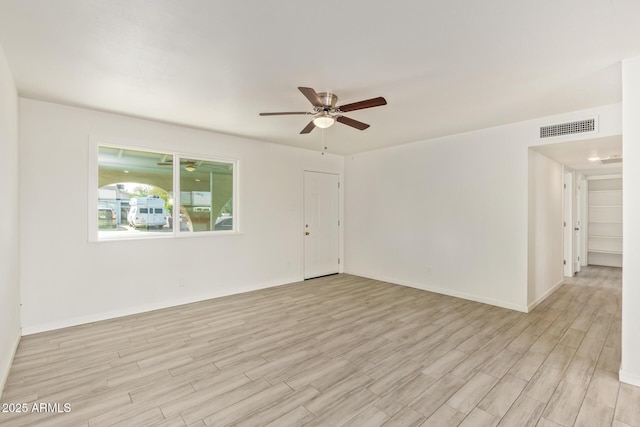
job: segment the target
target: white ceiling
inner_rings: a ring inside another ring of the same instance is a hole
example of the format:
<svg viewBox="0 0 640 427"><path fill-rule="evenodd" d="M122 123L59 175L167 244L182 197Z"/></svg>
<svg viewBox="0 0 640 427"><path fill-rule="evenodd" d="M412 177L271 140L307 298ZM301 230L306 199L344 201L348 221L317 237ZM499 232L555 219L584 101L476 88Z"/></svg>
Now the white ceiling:
<svg viewBox="0 0 640 427"><path fill-rule="evenodd" d="M165 0L0 0L0 40L21 96L148 118L317 150L327 145L329 152L347 154L621 101L620 60L640 55L640 0L435 1L329 0L318 2L295 0L249 1ZM338 94L338 105L384 95L389 105L350 113L346 115L372 125L363 132L338 124L322 132L319 128L307 135L298 134L308 121L306 116L258 117L260 111L310 111L310 104L297 89L300 85Z"/></svg>
<svg viewBox="0 0 640 427"><path fill-rule="evenodd" d="M578 171L587 176L618 174L622 173L623 163L607 164L601 164L597 161L589 161L589 157L598 157L602 159L609 158L622 158L622 137L618 135L616 136L604 137L585 140L551 144L536 147L535 150L573 170Z"/></svg>

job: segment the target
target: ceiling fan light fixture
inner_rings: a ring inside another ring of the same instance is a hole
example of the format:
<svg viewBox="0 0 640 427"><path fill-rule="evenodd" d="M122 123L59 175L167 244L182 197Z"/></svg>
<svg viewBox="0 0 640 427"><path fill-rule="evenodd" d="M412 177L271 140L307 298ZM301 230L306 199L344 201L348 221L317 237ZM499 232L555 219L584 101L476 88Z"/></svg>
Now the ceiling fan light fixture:
<svg viewBox="0 0 640 427"><path fill-rule="evenodd" d="M187 165L186 167L185 165L185 170L189 172L194 172L196 169L197 168L193 165Z"/></svg>
<svg viewBox="0 0 640 427"><path fill-rule="evenodd" d="M335 118L325 114L320 116L313 119L313 122L316 127L323 128L327 128L331 126L335 123Z"/></svg>

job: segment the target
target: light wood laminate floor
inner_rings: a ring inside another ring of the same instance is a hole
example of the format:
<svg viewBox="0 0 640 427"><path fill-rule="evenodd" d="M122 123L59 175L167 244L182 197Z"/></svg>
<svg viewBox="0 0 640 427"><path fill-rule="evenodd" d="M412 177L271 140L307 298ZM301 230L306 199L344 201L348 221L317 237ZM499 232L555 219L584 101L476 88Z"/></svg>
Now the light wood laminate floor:
<svg viewBox="0 0 640 427"><path fill-rule="evenodd" d="M0 413L1 425L90 426L212 426L318 426L458 426L640 426L640 388L619 383L621 269L590 267L568 281L529 314L348 275L339 275L137 315L24 337L19 346L1 403L27 403L31 412L33 403L71 404L71 413Z"/></svg>

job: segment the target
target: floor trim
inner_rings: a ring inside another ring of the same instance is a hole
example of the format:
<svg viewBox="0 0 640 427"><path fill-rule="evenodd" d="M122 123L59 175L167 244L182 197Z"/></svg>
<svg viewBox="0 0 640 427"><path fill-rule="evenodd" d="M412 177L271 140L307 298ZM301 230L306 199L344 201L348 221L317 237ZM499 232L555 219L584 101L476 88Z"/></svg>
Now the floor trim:
<svg viewBox="0 0 640 427"><path fill-rule="evenodd" d="M620 369L619 374L619 381L622 382L638 387L640 387L640 375L638 374L622 371L624 370Z"/></svg>
<svg viewBox="0 0 640 427"><path fill-rule="evenodd" d="M0 402L2 399L5 385L9 375L20 341L21 337L21 331L19 328L15 337L13 348L11 352L11 356L9 357L7 366L3 368L2 373L0 377Z"/></svg>
<svg viewBox="0 0 640 427"><path fill-rule="evenodd" d="M149 304L140 305L131 307L94 314L38 324L30 326L23 326L22 331L22 336L26 336L49 331L123 317L189 304L227 296L245 293L263 289L285 285L291 283L301 282L303 279L280 282L266 283L241 289L235 291L213 292L206 294Z"/></svg>
<svg viewBox="0 0 640 427"><path fill-rule="evenodd" d="M526 313L528 312L527 306L523 306L500 300L478 296L478 295L469 294L435 286L431 286L421 283L416 283L408 281L378 276L369 275L365 273L350 271L345 271L345 273L374 280L377 280L427 291L472 301L477 302Z"/></svg>
<svg viewBox="0 0 640 427"><path fill-rule="evenodd" d="M564 282L566 278L563 277L560 281L553 286L539 298L535 301L528 305L528 311L530 312L547 298L561 286Z"/></svg>

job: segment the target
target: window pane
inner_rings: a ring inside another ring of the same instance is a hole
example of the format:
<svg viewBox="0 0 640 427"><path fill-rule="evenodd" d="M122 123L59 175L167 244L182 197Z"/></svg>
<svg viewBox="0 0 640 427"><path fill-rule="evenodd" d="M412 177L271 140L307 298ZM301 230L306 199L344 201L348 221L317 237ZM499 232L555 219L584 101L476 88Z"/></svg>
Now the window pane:
<svg viewBox="0 0 640 427"><path fill-rule="evenodd" d="M171 232L171 223L168 219L172 208L171 203L173 196L173 154L141 151L101 146L98 150L98 239L141 237L155 234Z"/></svg>
<svg viewBox="0 0 640 427"><path fill-rule="evenodd" d="M233 163L209 161L198 159L182 158L180 170L180 211L181 225L180 230L192 232L229 230L233 230ZM222 226L223 220L226 225Z"/></svg>

